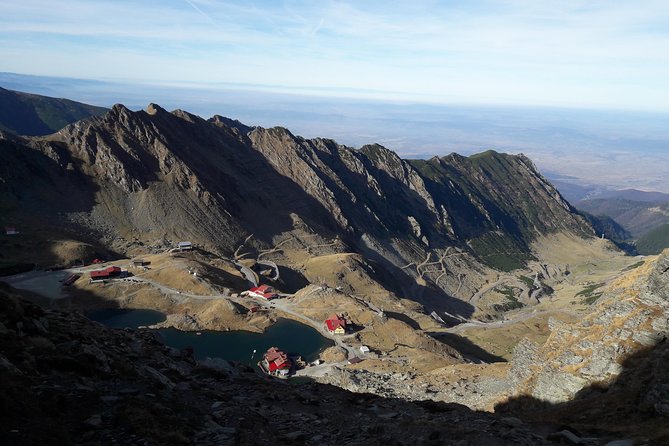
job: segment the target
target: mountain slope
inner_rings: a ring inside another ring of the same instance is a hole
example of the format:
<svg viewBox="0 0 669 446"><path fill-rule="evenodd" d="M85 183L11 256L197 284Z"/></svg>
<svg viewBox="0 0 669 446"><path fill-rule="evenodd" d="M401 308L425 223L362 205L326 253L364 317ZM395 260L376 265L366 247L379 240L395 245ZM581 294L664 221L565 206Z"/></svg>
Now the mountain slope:
<svg viewBox="0 0 669 446"><path fill-rule="evenodd" d="M665 201L658 201L654 202L643 200L634 200L619 198L599 198L580 201L575 204L575 207L596 216L607 216L611 218L628 231L629 231L634 238L639 237L648 231L662 224L669 222L669 203Z"/></svg>
<svg viewBox="0 0 669 446"><path fill-rule="evenodd" d="M669 223L665 223L647 232L637 240L635 244L638 252L645 255L658 254L668 247L669 249Z"/></svg>
<svg viewBox="0 0 669 446"><path fill-rule="evenodd" d="M0 87L0 130L9 131L21 135L46 135L57 131L71 123L95 115L103 115L108 109L81 103L65 99L54 98L9 90Z"/></svg>
<svg viewBox="0 0 669 446"><path fill-rule="evenodd" d="M252 233L247 249L257 252L291 236L304 245L317 236L340 250L361 253L383 267L386 279L416 298L473 293L485 279L486 265L506 269L520 266L531 257L530 244L536 237L561 230L584 237L593 235L592 229L536 170L528 158L490 152L467 158L455 155L428 161L406 161L382 146L372 145L356 150L326 139L303 139L282 128L248 128L242 124L216 117L208 121L180 110L170 113L151 103L146 111L133 112L117 104L103 117L96 117L67 126L57 133L43 138L21 138L4 135L0 142L3 157L11 162L0 167L2 203L5 225L12 219L36 225L46 222L53 227L76 227L89 243L97 242L122 254L147 245L164 249L179 240L189 239L214 252L230 254Z"/></svg>

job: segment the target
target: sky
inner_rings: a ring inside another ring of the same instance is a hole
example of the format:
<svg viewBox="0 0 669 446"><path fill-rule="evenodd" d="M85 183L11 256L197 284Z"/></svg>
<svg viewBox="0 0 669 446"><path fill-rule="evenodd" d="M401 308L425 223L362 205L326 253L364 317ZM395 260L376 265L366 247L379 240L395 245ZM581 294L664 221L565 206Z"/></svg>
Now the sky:
<svg viewBox="0 0 669 446"><path fill-rule="evenodd" d="M116 0L0 1L0 71L47 76L59 76L198 88L236 87L263 91L282 92L335 97L446 104L512 104L669 112L669 3L665 0L510 0L314 1Z"/></svg>

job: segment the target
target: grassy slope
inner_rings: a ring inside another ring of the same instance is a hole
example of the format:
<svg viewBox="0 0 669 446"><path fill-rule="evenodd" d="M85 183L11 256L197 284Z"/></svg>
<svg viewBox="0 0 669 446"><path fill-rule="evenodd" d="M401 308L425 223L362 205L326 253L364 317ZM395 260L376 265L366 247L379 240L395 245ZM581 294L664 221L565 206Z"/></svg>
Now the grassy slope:
<svg viewBox="0 0 669 446"><path fill-rule="evenodd" d="M102 115L108 111L106 108L89 105L65 99L61 99L13 91L0 88L0 129L23 135L45 135L56 132L65 126L76 121L95 115Z"/></svg>
<svg viewBox="0 0 669 446"><path fill-rule="evenodd" d="M636 247L639 254L648 255L659 254L665 248L669 247L669 223L666 223L648 232L637 240Z"/></svg>

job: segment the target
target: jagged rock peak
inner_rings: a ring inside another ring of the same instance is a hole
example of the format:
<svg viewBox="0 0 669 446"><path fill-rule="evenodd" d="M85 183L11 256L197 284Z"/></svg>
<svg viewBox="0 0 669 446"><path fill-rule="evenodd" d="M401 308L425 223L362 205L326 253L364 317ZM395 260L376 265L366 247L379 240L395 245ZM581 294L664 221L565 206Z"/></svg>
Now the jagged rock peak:
<svg viewBox="0 0 669 446"><path fill-rule="evenodd" d="M236 129L241 133L245 134L252 130L254 127L246 125L238 120L229 118L217 114L212 116L208 121L216 125L221 125Z"/></svg>
<svg viewBox="0 0 669 446"><path fill-rule="evenodd" d="M122 104L118 103L113 105L109 113L109 114L113 116L116 115L124 115L132 113L132 111Z"/></svg>
<svg viewBox="0 0 669 446"><path fill-rule="evenodd" d="M146 109L146 112L150 115L156 115L160 113L166 112L166 110L154 103L149 103Z"/></svg>
<svg viewBox="0 0 669 446"><path fill-rule="evenodd" d="M172 110L171 114L186 121L193 123L204 120L199 116L190 113L181 109L177 109L173 111Z"/></svg>

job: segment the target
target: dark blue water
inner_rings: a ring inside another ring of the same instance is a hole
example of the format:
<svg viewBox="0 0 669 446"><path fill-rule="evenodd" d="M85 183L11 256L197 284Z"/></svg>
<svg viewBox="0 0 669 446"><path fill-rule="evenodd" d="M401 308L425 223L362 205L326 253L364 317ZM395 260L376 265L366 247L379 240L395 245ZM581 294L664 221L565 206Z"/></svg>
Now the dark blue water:
<svg viewBox="0 0 669 446"><path fill-rule="evenodd" d="M262 353L272 346L276 346L284 351L301 355L306 361L311 361L317 358L320 351L334 343L322 336L314 329L306 325L288 319L281 319L262 333L256 333L244 331L201 331L199 336L196 332L186 332L172 328L158 329L166 345L179 349L190 347L194 348L195 358L200 359L208 357L214 357L254 364L262 357ZM88 315L89 318L108 326L116 328L130 327L135 328L142 325L150 325L165 320L165 316L157 311L144 310L113 309L94 312Z"/></svg>

